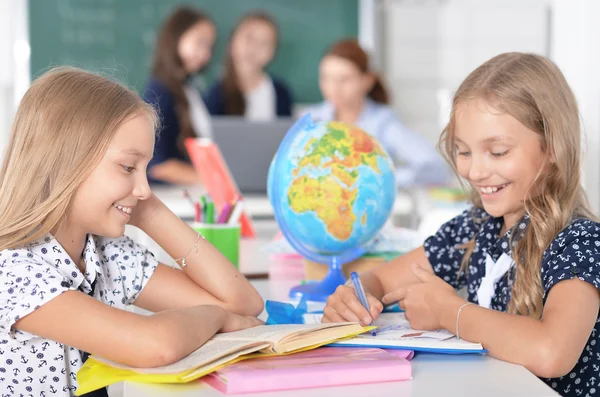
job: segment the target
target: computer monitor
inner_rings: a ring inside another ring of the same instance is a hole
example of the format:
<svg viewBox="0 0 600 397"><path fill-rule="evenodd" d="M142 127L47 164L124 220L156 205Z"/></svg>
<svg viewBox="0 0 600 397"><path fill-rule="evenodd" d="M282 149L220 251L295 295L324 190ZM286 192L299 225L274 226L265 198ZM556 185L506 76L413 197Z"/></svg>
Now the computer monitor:
<svg viewBox="0 0 600 397"><path fill-rule="evenodd" d="M213 139L219 148L240 191L244 195L266 195L267 183L267 177L270 164L283 138L295 121L290 118L282 118L266 122L250 122L241 117L214 117L212 121Z"/></svg>

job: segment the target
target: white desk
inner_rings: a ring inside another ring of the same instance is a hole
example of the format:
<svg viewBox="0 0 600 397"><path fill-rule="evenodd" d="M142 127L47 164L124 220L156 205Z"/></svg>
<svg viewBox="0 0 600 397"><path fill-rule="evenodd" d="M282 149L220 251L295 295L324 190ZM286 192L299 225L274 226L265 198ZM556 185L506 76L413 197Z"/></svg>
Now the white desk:
<svg viewBox="0 0 600 397"><path fill-rule="evenodd" d="M556 396L553 390L523 367L494 359L487 356L471 355L457 356L451 355L417 354L412 361L413 377L411 381L315 389L308 389L283 392L261 393L273 397L323 396L328 397L363 397L370 394L378 397L427 396L435 396L458 395L467 397L472 396ZM123 388L123 397L198 397L223 396L219 392L199 381L184 385L148 385L125 382ZM268 270L270 266L280 266L276 264L269 264L268 258L259 248L272 237L274 226L272 222L257 222L258 239L246 240L241 248L241 270L246 273L257 274ZM301 281L292 277L273 277L269 279L251 280L264 299L286 300L289 288Z"/></svg>
<svg viewBox="0 0 600 397"><path fill-rule="evenodd" d="M280 397L364 397L369 395L379 397L432 396L460 396L464 397L479 396L493 397L500 396L525 396L530 397L558 395L540 380L522 367L486 357L479 356L418 355L412 360L413 380L408 381L325 388L308 389L279 392L262 393L253 395ZM124 397L199 397L223 396L223 394L198 381L188 385L147 385L128 383L124 385Z"/></svg>

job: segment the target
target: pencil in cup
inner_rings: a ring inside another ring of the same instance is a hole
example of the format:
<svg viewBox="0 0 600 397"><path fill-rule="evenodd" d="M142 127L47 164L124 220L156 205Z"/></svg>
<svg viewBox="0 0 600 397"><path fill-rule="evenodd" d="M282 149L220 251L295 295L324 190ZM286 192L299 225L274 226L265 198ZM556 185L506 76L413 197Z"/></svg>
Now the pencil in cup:
<svg viewBox="0 0 600 397"><path fill-rule="evenodd" d="M239 254L240 246L241 228L239 224L218 224L194 223L193 226L194 230L198 232L222 254L237 268L239 268Z"/></svg>
<svg viewBox="0 0 600 397"><path fill-rule="evenodd" d="M229 216L227 217L225 222L230 225L235 225L239 223L241 217L244 210L244 202L241 200L236 200L233 204L230 210Z"/></svg>

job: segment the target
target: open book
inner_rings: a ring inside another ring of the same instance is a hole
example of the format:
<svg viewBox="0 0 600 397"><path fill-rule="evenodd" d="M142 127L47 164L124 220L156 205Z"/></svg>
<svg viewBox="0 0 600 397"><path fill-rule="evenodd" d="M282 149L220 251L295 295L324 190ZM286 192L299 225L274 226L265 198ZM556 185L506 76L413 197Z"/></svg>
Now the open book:
<svg viewBox="0 0 600 397"><path fill-rule="evenodd" d="M300 324L261 326L229 333L217 334L200 348L181 360L170 365L154 368L142 368L130 367L97 357L90 357L77 374L78 383L77 396L125 380L147 383L185 383L196 379L234 362L249 358L282 355L311 349L365 332L371 328L364 328L357 323L338 323L322 324Z"/></svg>
<svg viewBox="0 0 600 397"><path fill-rule="evenodd" d="M486 352L481 344L468 342L457 338L450 332L446 330L423 331L412 329L403 312L397 313L382 313L374 322L377 327L375 336L367 333L346 340L334 342L331 346L377 347L379 348L398 349L439 353L454 354L477 353L481 354ZM321 322L322 314L304 314L304 322L308 324Z"/></svg>

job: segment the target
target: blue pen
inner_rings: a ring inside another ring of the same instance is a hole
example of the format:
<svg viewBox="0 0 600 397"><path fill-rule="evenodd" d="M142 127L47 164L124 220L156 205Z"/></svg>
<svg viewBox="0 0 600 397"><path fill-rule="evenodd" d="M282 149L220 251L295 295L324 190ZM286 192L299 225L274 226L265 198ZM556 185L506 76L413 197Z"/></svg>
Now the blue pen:
<svg viewBox="0 0 600 397"><path fill-rule="evenodd" d="M358 275L356 272L352 272L351 275L351 279L353 283L355 291L360 302L366 310L370 313L370 310L366 295L362 286L362 284ZM372 336L376 336L376 333L374 329L372 332ZM373 323L369 324L373 326Z"/></svg>

